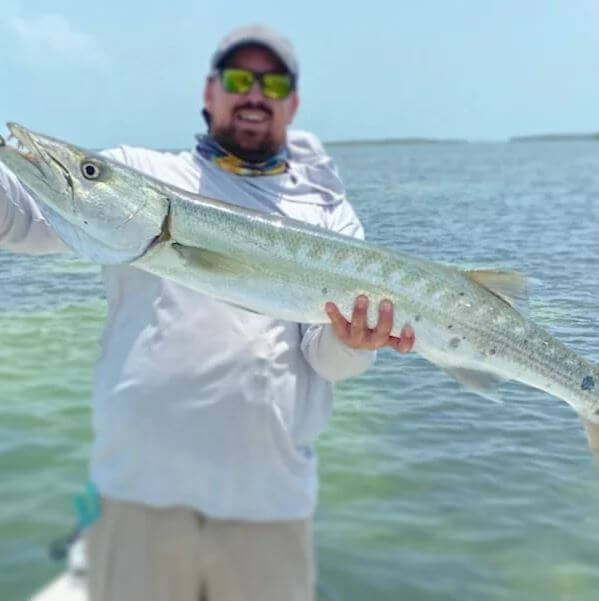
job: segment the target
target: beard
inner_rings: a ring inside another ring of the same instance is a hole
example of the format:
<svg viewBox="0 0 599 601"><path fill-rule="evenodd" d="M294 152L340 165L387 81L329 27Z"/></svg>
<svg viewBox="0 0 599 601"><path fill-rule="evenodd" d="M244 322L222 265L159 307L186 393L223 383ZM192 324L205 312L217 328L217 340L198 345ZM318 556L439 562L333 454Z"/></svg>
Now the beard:
<svg viewBox="0 0 599 601"><path fill-rule="evenodd" d="M263 162L269 159L278 153L283 145L283 141L275 140L272 133L268 131L261 133L255 131L244 129L243 126L237 123L232 123L225 126L215 127L213 123L210 129L210 133L215 141L228 152L245 161L255 163ZM237 108L236 110L243 108L259 108L270 113L270 108L259 105L256 106L247 104Z"/></svg>
<svg viewBox="0 0 599 601"><path fill-rule="evenodd" d="M256 163L264 162L278 153L282 145L276 142L269 133L258 135L253 132L239 132L237 127L232 126L211 131L212 138L222 147L230 153L239 158L245 161ZM240 138L250 141L251 146L240 142ZM251 138L256 138L253 144Z"/></svg>

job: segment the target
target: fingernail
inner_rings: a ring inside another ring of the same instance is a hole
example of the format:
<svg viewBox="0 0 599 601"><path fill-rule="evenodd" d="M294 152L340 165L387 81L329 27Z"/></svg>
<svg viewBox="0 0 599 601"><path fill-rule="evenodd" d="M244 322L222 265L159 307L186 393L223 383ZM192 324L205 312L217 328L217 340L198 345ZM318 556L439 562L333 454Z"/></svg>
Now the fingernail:
<svg viewBox="0 0 599 601"><path fill-rule="evenodd" d="M367 300L365 297L361 296L357 298L356 306L360 309L362 309L366 308L367 304Z"/></svg>
<svg viewBox="0 0 599 601"><path fill-rule="evenodd" d="M392 306L391 302L387 300L383 300L380 304L380 307L381 311L386 312L390 312L392 308Z"/></svg>
<svg viewBox="0 0 599 601"><path fill-rule="evenodd" d="M413 329L407 322L402 328L400 332L400 336L403 338L414 338L415 334Z"/></svg>

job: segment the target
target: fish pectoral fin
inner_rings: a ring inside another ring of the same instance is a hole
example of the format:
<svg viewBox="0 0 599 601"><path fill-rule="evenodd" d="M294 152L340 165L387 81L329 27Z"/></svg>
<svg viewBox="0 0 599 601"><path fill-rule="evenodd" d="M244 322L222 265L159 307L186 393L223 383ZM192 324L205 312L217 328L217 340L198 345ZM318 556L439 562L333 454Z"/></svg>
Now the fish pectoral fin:
<svg viewBox="0 0 599 601"><path fill-rule="evenodd" d="M497 389L506 380L492 373L479 370L475 370L452 366L443 366L444 371L456 380L469 391L484 397L496 403L504 403Z"/></svg>
<svg viewBox="0 0 599 601"><path fill-rule="evenodd" d="M528 315L528 286L526 278L521 274L517 272L493 270L468 270L464 272L467 277L487 289L515 309L524 315Z"/></svg>
<svg viewBox="0 0 599 601"><path fill-rule="evenodd" d="M211 273L229 276L237 276L246 275L254 271L253 267L247 263L217 252L202 248L182 245L174 242L171 246L187 264Z"/></svg>

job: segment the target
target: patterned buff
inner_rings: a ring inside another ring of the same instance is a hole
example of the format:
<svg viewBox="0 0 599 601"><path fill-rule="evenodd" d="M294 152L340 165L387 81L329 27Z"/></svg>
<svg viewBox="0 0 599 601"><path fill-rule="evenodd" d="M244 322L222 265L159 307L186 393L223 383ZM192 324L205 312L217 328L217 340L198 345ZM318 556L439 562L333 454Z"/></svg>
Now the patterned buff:
<svg viewBox="0 0 599 601"><path fill-rule="evenodd" d="M201 156L217 165L220 168L225 171L244 176L254 176L277 175L284 173L288 170L287 154L285 150L275 155L267 161L256 163L245 161L231 154L224 149L209 135L196 135L197 143L196 150Z"/></svg>

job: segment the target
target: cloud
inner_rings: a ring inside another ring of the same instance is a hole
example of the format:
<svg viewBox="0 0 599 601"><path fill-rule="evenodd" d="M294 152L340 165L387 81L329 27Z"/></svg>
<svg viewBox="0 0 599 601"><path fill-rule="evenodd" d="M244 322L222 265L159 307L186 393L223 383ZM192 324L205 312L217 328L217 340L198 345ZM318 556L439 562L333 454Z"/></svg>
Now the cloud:
<svg viewBox="0 0 599 601"><path fill-rule="evenodd" d="M102 67L108 65L108 55L97 40L91 35L74 29L64 16L57 14L46 14L27 18L20 16L14 16L8 20L8 27L16 38L19 45L26 58L37 63L59 61L63 64Z"/></svg>

